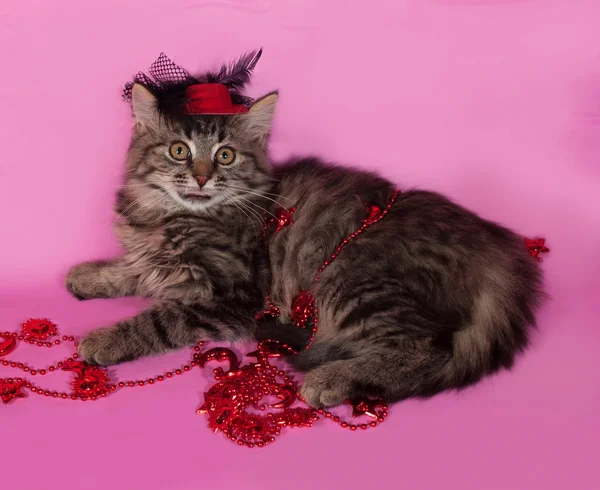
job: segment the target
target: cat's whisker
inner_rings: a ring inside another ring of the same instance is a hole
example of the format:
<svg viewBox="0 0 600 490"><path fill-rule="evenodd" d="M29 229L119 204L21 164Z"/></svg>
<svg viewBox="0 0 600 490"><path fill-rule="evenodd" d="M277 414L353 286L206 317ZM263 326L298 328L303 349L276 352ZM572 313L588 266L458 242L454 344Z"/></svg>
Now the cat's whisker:
<svg viewBox="0 0 600 490"><path fill-rule="evenodd" d="M246 204L243 202L235 201L241 196L235 195L234 196L230 201L230 202L234 203L244 209L256 216L258 220L262 223L264 220L264 216L256 210L250 207Z"/></svg>
<svg viewBox="0 0 600 490"><path fill-rule="evenodd" d="M160 202L165 196L161 194L162 195L153 196L151 196L155 198L150 201L148 201L142 204L139 209L135 210L130 216L133 216L139 213L140 213L147 208L153 207L154 206ZM140 215L135 221L132 226L137 226L137 225L142 217L141 213Z"/></svg>
<svg viewBox="0 0 600 490"><path fill-rule="evenodd" d="M117 216L113 222L114 225L124 214L129 209L143 201L145 199L149 199L156 196L146 194L136 199L123 209Z"/></svg>
<svg viewBox="0 0 600 490"><path fill-rule="evenodd" d="M253 226L254 226L254 222L250 216L232 200L231 199L231 195L227 194L225 194L225 198L226 200L224 204L227 205L231 204L232 205L236 208L241 220L242 214L240 213L244 213L248 219L249 219ZM255 232L256 230L256 225L254 228Z"/></svg>
<svg viewBox="0 0 600 490"><path fill-rule="evenodd" d="M277 216L272 213L266 209L254 202L241 196L238 196L238 199L242 199L245 202L256 207L265 213L270 215L277 220Z"/></svg>
<svg viewBox="0 0 600 490"><path fill-rule="evenodd" d="M230 203L237 209L240 220L242 220L242 214L240 209L234 202ZM225 204L229 204L226 200L225 203ZM227 194L225 198L227 199Z"/></svg>
<svg viewBox="0 0 600 490"><path fill-rule="evenodd" d="M256 210L252 208L251 208L246 204L242 202L237 202L238 205L250 212L261 222L264 220L263 216Z"/></svg>
<svg viewBox="0 0 600 490"><path fill-rule="evenodd" d="M258 192L248 188L239 187L227 184L227 188L228 187L235 190L244 191L250 194L252 194L263 198L273 202L277 204L282 207L286 207L282 203L268 196L263 193ZM294 204L291 200L283 196L272 193L268 193L285 199L291 203Z"/></svg>
<svg viewBox="0 0 600 490"><path fill-rule="evenodd" d="M243 187L236 186L228 184L228 187L238 190L242 190L259 195L262 197L270 196L279 197L286 200L291 203L294 204L294 202L290 199L286 197L279 194L273 193L272 192L260 191L256 189L254 189Z"/></svg>
<svg viewBox="0 0 600 490"><path fill-rule="evenodd" d="M117 189L138 188L141 187L149 187L151 183L149 182L138 182L134 183L130 183L124 184L117 186Z"/></svg>
<svg viewBox="0 0 600 490"><path fill-rule="evenodd" d="M235 197L235 194L231 193L230 194L226 193L225 192L226 198L229 197L229 200L226 201L227 204L231 204L237 208L239 214L240 210L249 220L252 224L255 231L256 233L257 231L256 226L254 221L252 217L232 199L231 198L231 197ZM240 213L240 217L241 219L241 215Z"/></svg>

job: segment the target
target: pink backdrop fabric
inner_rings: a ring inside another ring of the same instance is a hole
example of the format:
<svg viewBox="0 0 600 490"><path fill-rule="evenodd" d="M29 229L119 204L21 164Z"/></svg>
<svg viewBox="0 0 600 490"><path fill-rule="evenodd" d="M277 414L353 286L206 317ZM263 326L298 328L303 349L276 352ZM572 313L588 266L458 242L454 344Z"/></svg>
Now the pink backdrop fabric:
<svg viewBox="0 0 600 490"><path fill-rule="evenodd" d="M441 191L488 218L508 225L526 236L545 236L552 251L543 262L550 299L542 310L532 344L511 373L501 373L460 394L447 393L426 401L407 401L392 407L388 423L372 431L351 433L326 422L310 430L288 430L273 446L260 450L239 449L219 434L213 435L195 412L211 379L209 368L166 383L122 392L99 402L82 404L34 396L0 407L0 487L17 490L70 488L129 490L246 489L404 488L419 490L551 490L600 488L597 466L600 402L599 377L600 168L600 3L596 0L286 0L103 0L95 3L72 0L3 0L0 5L0 211L0 330L14 330L28 317L46 316L58 323L63 333L78 335L141 310L141 299L76 301L62 287L67 269L79 261L115 256L120 249L111 229L113 196L120 180L131 126L128 107L120 98L122 86L137 70L145 70L162 50L189 70L213 68L251 48L265 47L249 94L259 95L278 87L281 95L272 143L273 158L311 154L380 172L403 188L417 186ZM178 352L162 358L139 361L110 371L118 379L143 378L183 364L190 352ZM60 359L68 350L49 352L22 346L12 356L41 366ZM61 372L38 382L55 389L65 389L70 375ZM0 367L0 377L15 373Z"/></svg>

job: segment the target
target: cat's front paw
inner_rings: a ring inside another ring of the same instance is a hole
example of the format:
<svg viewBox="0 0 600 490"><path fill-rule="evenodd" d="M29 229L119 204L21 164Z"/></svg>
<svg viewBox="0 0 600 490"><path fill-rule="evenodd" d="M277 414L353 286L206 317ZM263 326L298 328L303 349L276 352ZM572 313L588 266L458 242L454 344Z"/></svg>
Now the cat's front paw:
<svg viewBox="0 0 600 490"><path fill-rule="evenodd" d="M116 334L116 327L108 327L94 330L85 335L80 342L78 349L79 356L84 360L90 364L107 366L117 364L124 361L123 350L123 346L118 342L118 338Z"/></svg>
<svg viewBox="0 0 600 490"><path fill-rule="evenodd" d="M338 369L332 365L325 365L312 370L307 373L302 387L300 393L309 405L316 408L320 408L333 406L341 404L351 397L350 379L341 377Z"/></svg>
<svg viewBox="0 0 600 490"><path fill-rule="evenodd" d="M98 287L97 278L99 270L102 266L103 262L85 262L72 267L69 272L66 279L66 286L68 291L75 297L80 300L102 297L101 292Z"/></svg>

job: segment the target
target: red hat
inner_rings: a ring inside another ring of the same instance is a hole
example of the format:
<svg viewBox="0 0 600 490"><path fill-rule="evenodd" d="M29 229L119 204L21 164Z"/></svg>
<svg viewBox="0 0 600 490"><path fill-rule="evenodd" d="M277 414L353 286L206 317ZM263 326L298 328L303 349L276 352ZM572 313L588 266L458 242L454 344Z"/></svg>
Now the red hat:
<svg viewBox="0 0 600 490"><path fill-rule="evenodd" d="M185 105L185 113L192 115L200 114L207 115L219 115L236 114L248 112L248 108L244 105L232 103L230 94L228 89L224 84L216 83L207 83L203 84L196 84L189 86L186 90L187 101Z"/></svg>

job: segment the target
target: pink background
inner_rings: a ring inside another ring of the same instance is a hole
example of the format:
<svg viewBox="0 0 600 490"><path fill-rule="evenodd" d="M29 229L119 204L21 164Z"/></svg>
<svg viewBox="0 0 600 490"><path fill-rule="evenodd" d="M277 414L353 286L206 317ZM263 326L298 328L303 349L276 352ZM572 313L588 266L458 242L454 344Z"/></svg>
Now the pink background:
<svg viewBox="0 0 600 490"><path fill-rule="evenodd" d="M84 404L34 397L0 407L0 486L7 489L271 489L372 488L512 490L600 489L597 465L599 435L599 352L600 138L600 3L596 0L278 0L103 0L98 2L26 0L3 0L0 5L0 206L2 222L0 248L0 330L14 330L28 317L49 316L65 333L78 335L136 312L143 304L137 299L79 302L65 292L62 281L68 268L79 261L116 255L119 249L112 231L112 202L130 133L128 106L120 100L122 86L137 70L145 70L162 50L189 70L213 67L259 45L266 48L250 92L254 96L279 87L281 95L272 148L274 158L314 153L351 165L377 170L402 186L423 186L443 192L488 218L507 224L527 236L545 235L552 250L543 263L551 299L539 314L539 330L513 372L500 374L460 394L448 393L427 401L408 401L394 406L384 427L353 434L325 422L310 430L289 430L270 448L249 451L209 432L205 419L194 413L210 380L210 368L160 385L125 391L101 402ZM187 361L187 351L157 359L140 361L111 372L119 379L148 377ZM11 357L44 365L69 353L21 347ZM47 387L65 389L70 376L63 372L41 381ZM0 367L0 377L16 374Z"/></svg>

